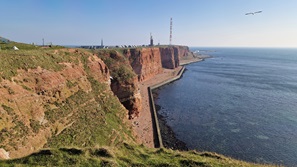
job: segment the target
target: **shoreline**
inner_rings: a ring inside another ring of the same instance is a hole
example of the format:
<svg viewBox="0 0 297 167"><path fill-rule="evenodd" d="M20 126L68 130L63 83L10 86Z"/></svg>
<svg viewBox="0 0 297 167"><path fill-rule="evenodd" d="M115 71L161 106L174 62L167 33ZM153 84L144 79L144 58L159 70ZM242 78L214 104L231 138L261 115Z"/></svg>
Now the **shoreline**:
<svg viewBox="0 0 297 167"><path fill-rule="evenodd" d="M136 139L139 144L142 144L146 146L146 147L153 148L155 147L155 140L154 131L152 115L150 104L148 87L152 86L156 84L161 83L176 76L178 72L182 67L182 66L177 67L179 68L173 69L163 69L162 73L158 74L151 78L147 80L140 82L139 87L142 100L142 108L140 112L140 115L132 120L131 119L132 127L133 131L136 136Z"/></svg>
<svg viewBox="0 0 297 167"><path fill-rule="evenodd" d="M186 143L178 139L170 126L167 124L166 117L163 116L158 113L158 111L162 108L161 106L156 104L156 111L158 116L160 131L161 129L161 133L163 145L164 147L170 149L183 151L187 151L189 150L187 146L186 147ZM157 96L157 92L153 92L154 96ZM157 89L156 91L158 91Z"/></svg>
<svg viewBox="0 0 297 167"><path fill-rule="evenodd" d="M204 55L200 57L196 57L189 59L180 61L180 66L174 69L163 69L163 72L158 74L151 78L147 80L140 82L139 86L140 92L142 99L142 110L140 111L140 115L132 120L131 121L133 133L135 134L136 140L138 143L150 148L155 148L158 144L159 139L158 138L158 134L155 134L157 130L155 126L156 122L153 120L154 116L150 102L149 98L150 96L148 91L149 87L154 87L151 89L157 89L171 82L175 81L177 76L178 76L180 71L182 70L183 66L188 64L202 61L206 58L211 57ZM165 147L174 149L187 150L185 143L178 140L170 127L166 123L164 118L159 117L157 121L158 125L164 130L165 129L168 135L165 134L165 143ZM173 145L169 145L172 141ZM161 131L161 136L164 136ZM159 115L157 112L157 118ZM171 136L168 139L167 136ZM154 102L154 98L152 96ZM163 145L163 141L161 145ZM154 92L153 95L154 96Z"/></svg>

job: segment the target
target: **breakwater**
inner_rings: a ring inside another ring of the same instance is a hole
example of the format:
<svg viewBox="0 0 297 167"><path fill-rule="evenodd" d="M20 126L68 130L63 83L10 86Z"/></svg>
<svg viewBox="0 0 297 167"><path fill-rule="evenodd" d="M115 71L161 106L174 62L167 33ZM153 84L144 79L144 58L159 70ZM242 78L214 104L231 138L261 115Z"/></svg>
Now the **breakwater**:
<svg viewBox="0 0 297 167"><path fill-rule="evenodd" d="M148 86L149 101L152 117L153 128L154 132L154 139L155 147L159 147L162 148L164 147L161 132L158 117L155 105L154 102L152 90L153 92L153 90L170 83L181 78L183 73L185 69L183 66L176 76L172 78L162 82L149 87Z"/></svg>

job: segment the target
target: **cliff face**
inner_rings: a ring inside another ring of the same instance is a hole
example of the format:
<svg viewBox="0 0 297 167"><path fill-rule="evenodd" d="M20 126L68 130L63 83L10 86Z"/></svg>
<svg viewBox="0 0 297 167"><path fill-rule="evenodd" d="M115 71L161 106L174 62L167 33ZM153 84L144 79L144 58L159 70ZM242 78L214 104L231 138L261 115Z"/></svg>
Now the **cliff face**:
<svg viewBox="0 0 297 167"><path fill-rule="evenodd" d="M183 57L185 57L189 55L190 55L194 54L189 50L189 47L185 46L174 46L175 52L178 56L179 60L183 59Z"/></svg>
<svg viewBox="0 0 297 167"><path fill-rule="evenodd" d="M139 112L141 109L141 96L138 87L138 82L137 77L136 77L131 80L127 82L123 83L118 81L119 80L114 79L111 84L111 88L114 93L119 99L120 101L125 107L128 111L128 117L129 119L133 119L134 117L139 116Z"/></svg>
<svg viewBox="0 0 297 167"><path fill-rule="evenodd" d="M102 128L92 129L93 135L97 130L104 136L101 131L111 133L113 132L104 128L105 124L99 121L109 121L104 115L108 108L104 108L105 105L112 106L121 113L119 115L125 114L126 110L117 104L109 87L110 81L110 76L108 68L101 59L94 55L76 50L58 50L56 51L40 52L40 56L33 55L31 51L22 55L0 55L2 60L1 78L8 74L4 69L7 67L13 71L13 63L18 63L26 59L35 61L42 65L44 58L52 61L49 68L40 66L24 69L19 66L15 74L9 78L1 79L0 86L0 159L15 158L21 157L40 149L46 145L51 146L55 141L59 141L59 137L64 135L64 139L63 145L78 145L83 144L76 141L76 144L71 142L73 136L66 142L65 137L71 135L66 133L80 134L79 138L96 137L91 134L86 134L90 128L96 125ZM108 135L104 141L97 141L97 143L108 141L109 143ZM34 62L23 61L33 64ZM92 144L84 143L91 146ZM56 142L55 146L59 145ZM120 117L117 119L124 119ZM92 120L86 122L88 119Z"/></svg>
<svg viewBox="0 0 297 167"><path fill-rule="evenodd" d="M179 60L191 53L188 47L186 46L177 46L173 46L155 47L145 48L129 49L125 49L123 52L124 56L128 58L130 62L130 64L134 71L138 76L138 80L141 81L146 80L152 77L161 72L162 72L163 68L166 68L173 69L179 66Z"/></svg>
<svg viewBox="0 0 297 167"><path fill-rule="evenodd" d="M137 48L125 49L105 50L101 50L97 52L99 57L102 58L107 65L111 72L111 76L113 77L111 84L111 88L114 93L119 99L129 112L129 118L132 119L137 116L139 116L139 112L141 109L141 98L138 86L139 82L149 79L163 71L163 68L173 69L179 66L179 60L190 52L188 47L182 46L167 46L163 47L159 47Z"/></svg>
<svg viewBox="0 0 297 167"><path fill-rule="evenodd" d="M162 67L164 68L173 69L179 66L179 56L178 52L179 52L177 48L175 47L168 47L164 48L160 48L162 63Z"/></svg>
<svg viewBox="0 0 297 167"><path fill-rule="evenodd" d="M162 71L162 66L160 49L158 48L143 48L139 49L129 49L124 51L124 55L129 59L131 66L136 74L138 75L138 80L141 81L145 80L154 76Z"/></svg>
<svg viewBox="0 0 297 167"><path fill-rule="evenodd" d="M138 79L139 77L134 73L132 68L127 58L122 55L119 51L102 51L102 50L98 52L98 56L104 60L107 64L107 65L111 72L111 89L128 111L128 115L129 119L133 119L135 117L139 115L139 111L141 110L141 98L138 86ZM130 50L129 53L130 55Z"/></svg>

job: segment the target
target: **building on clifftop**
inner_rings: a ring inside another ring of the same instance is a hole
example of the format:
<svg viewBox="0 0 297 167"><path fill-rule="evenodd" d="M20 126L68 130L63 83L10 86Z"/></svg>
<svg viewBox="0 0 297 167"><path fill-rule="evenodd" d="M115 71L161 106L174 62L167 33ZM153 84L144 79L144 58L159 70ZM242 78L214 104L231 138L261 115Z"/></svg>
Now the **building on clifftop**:
<svg viewBox="0 0 297 167"><path fill-rule="evenodd" d="M150 45L148 46L154 46L153 42L153 38L150 32Z"/></svg>

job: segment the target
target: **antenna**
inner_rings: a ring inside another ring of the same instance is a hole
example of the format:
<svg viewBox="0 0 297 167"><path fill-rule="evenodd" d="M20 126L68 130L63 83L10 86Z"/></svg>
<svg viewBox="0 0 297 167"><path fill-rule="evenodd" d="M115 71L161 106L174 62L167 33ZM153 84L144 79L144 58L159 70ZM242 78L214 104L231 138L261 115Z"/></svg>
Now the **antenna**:
<svg viewBox="0 0 297 167"><path fill-rule="evenodd" d="M169 45L173 44L172 43L172 17L170 20L170 41Z"/></svg>
<svg viewBox="0 0 297 167"><path fill-rule="evenodd" d="M44 47L44 38L42 38L43 44Z"/></svg>

